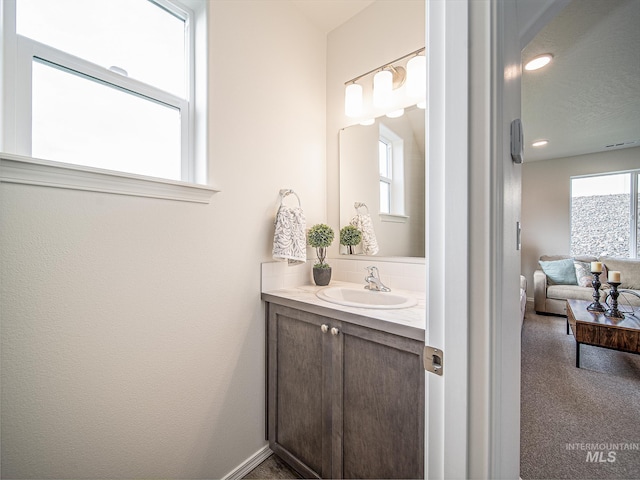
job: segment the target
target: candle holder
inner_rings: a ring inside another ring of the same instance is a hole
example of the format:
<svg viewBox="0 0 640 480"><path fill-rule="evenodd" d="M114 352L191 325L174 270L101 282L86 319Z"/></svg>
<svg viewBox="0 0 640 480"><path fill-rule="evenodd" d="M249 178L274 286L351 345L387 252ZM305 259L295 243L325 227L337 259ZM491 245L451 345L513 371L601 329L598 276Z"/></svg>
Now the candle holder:
<svg viewBox="0 0 640 480"><path fill-rule="evenodd" d="M625 318L623 313L618 310L618 295L619 297L618 287L622 282L612 282L610 281L608 282L611 287L610 295L612 300L612 304L610 309L606 310L605 316L613 318Z"/></svg>
<svg viewBox="0 0 640 480"><path fill-rule="evenodd" d="M588 311L597 312L605 312L605 307L599 302L600 292L599 290L602 284L599 279L601 272L591 272L593 276L592 284L594 291L592 295L594 300L587 308Z"/></svg>

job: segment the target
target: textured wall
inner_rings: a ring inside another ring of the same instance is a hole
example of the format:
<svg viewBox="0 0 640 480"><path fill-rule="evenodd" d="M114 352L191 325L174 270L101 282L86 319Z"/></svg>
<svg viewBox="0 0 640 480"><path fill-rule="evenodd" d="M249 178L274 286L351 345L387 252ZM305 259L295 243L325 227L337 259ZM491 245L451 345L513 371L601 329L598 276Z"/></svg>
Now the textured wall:
<svg viewBox="0 0 640 480"><path fill-rule="evenodd" d="M522 273L527 277L529 285L533 285L533 272L537 267L540 255L563 254L568 255L570 251L570 177L575 176L627 170L640 168L640 147L543 161L524 163L522 173ZM593 221L606 221L605 212ZM532 297L532 289L527 294Z"/></svg>
<svg viewBox="0 0 640 480"><path fill-rule="evenodd" d="M260 295L260 262L269 260L278 189L288 187L298 191L310 223L325 220L325 36L284 1L213 1L210 12L210 176L221 190L208 205L6 184L0 186L0 221L2 301L2 478L221 478L264 446L264 320Z"/></svg>

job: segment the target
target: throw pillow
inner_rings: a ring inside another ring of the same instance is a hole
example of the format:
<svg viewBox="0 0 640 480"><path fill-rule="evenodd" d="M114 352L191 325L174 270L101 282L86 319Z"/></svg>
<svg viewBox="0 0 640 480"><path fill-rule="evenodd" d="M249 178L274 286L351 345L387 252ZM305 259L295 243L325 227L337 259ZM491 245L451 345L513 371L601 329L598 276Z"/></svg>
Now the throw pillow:
<svg viewBox="0 0 640 480"><path fill-rule="evenodd" d="M547 276L550 284L561 285L577 285L577 281L576 272L573 259L571 258L551 261L544 261L540 260L539 263L542 269Z"/></svg>
<svg viewBox="0 0 640 480"><path fill-rule="evenodd" d="M592 280L593 276L590 271L591 267L590 263L577 261L574 261L576 277L577 277L577 285L584 287L592 287Z"/></svg>

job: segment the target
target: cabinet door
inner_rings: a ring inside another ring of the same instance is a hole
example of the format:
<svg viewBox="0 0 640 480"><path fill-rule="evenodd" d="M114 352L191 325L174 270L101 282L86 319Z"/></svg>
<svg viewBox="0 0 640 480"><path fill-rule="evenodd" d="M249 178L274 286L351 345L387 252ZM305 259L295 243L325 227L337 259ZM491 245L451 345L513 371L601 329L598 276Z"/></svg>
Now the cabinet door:
<svg viewBox="0 0 640 480"><path fill-rule="evenodd" d="M270 448L291 466L307 478L329 478L331 469L330 446L330 404L324 396L330 382L330 369L323 367L331 362L329 335L321 332L321 325L329 323L329 319L283 306L268 304L268 433Z"/></svg>
<svg viewBox="0 0 640 480"><path fill-rule="evenodd" d="M424 478L424 372L422 360L423 344L417 341L345 323L340 326L340 334L334 337L334 407L333 411L334 441L334 455L333 478L385 479L406 478Z"/></svg>

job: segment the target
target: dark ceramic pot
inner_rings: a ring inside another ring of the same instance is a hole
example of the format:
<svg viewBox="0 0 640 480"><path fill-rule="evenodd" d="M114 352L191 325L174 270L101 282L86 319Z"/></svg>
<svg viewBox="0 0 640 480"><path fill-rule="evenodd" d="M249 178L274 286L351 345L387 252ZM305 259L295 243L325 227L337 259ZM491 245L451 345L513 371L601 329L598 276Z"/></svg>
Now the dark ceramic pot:
<svg viewBox="0 0 640 480"><path fill-rule="evenodd" d="M325 286L329 284L331 279L331 268L317 268L313 267L313 276L315 284L319 286Z"/></svg>

